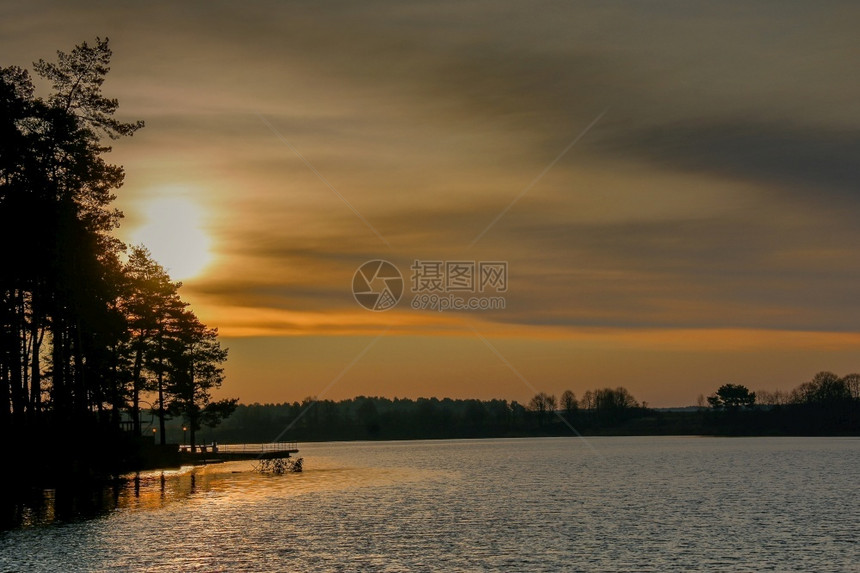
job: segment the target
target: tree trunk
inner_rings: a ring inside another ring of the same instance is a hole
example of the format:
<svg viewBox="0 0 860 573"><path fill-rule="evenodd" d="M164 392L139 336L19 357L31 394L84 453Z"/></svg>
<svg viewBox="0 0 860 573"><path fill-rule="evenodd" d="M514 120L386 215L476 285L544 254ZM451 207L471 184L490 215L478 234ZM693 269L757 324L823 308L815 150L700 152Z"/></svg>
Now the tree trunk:
<svg viewBox="0 0 860 573"><path fill-rule="evenodd" d="M166 445L164 394L164 384L163 353L163 346L161 338L159 338L158 377L158 400L159 408L158 412L159 420L160 442L162 446Z"/></svg>
<svg viewBox="0 0 860 573"><path fill-rule="evenodd" d="M133 420L133 425L134 433L137 437L141 435L140 410L140 404L139 400L140 392L140 376L142 368L142 347L139 346L136 351L135 360L133 368L132 391L132 404L131 413Z"/></svg>
<svg viewBox="0 0 860 573"><path fill-rule="evenodd" d="M11 393L10 379L9 356L10 352L8 341L9 339L8 332L3 331L1 340L2 342L2 347L0 347L0 396L2 396L2 401L0 401L0 429L4 430L9 427L11 419L10 413L11 405L11 400L10 391Z"/></svg>
<svg viewBox="0 0 860 573"><path fill-rule="evenodd" d="M61 322L58 318L54 317L52 324L51 339L51 372L53 407L55 413L59 415L65 410L65 386L63 356L63 335Z"/></svg>
<svg viewBox="0 0 860 573"><path fill-rule="evenodd" d="M10 357L10 361L13 365L11 372L11 392L13 421L23 422L26 404L25 374L28 365L26 341L26 326L24 316L24 298L22 290L16 290L15 298L14 327L14 335L16 340L14 356Z"/></svg>
<svg viewBox="0 0 860 573"><path fill-rule="evenodd" d="M124 401L122 395L122 383L120 380L118 368L119 354L120 352L118 344L114 344L113 350L111 354L112 356L111 374L112 378L109 390L111 402L111 422L114 427L120 427L121 411L124 406Z"/></svg>
<svg viewBox="0 0 860 573"><path fill-rule="evenodd" d="M75 393L75 416L85 417L88 411L90 402L88 390L86 383L86 375L84 365L84 352L81 334L80 322L76 320L75 330L73 355L74 369Z"/></svg>
<svg viewBox="0 0 860 573"><path fill-rule="evenodd" d="M188 418L188 425L191 435L190 445L193 452L196 441L196 433L198 417L195 410L194 395L194 379L195 375L194 366L194 360L192 359L189 365L189 388L187 397L186 414Z"/></svg>
<svg viewBox="0 0 860 573"><path fill-rule="evenodd" d="M166 444L165 429L165 416L164 401L163 378L163 373L159 370L158 379L158 393L159 409L158 413L159 419L160 442L161 446Z"/></svg>
<svg viewBox="0 0 860 573"><path fill-rule="evenodd" d="M31 327L31 338L33 342L32 346L30 392L30 411L31 419L35 421L40 417L41 409L41 375L40 356L41 346L44 335L44 329L40 328L36 320L35 308L33 314L33 321Z"/></svg>

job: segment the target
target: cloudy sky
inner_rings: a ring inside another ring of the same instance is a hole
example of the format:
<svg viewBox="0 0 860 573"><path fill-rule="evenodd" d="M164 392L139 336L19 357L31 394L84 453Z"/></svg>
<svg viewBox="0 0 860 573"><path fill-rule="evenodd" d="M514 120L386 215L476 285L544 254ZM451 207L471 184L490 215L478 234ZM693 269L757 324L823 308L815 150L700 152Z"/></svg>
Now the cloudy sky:
<svg viewBox="0 0 860 573"><path fill-rule="evenodd" d="M126 214L120 237L147 243L185 284L182 291L204 321L219 328L231 352L224 392L248 402L296 400L312 394L337 399L359 395L529 398L538 389L553 393L622 384L653 406L686 405L728 381L763 389L792 388L823 368L843 373L860 370L860 79L859 8L852 2L386 2L153 2L139 8L129 3L5 2L0 10L1 65L24 65L99 36L110 36L115 58L105 92L120 99L122 119L144 119L147 128L117 144L110 158L127 169L118 205ZM437 313L411 309L410 267L414 261L507 261L509 282L504 309ZM356 268L374 258L394 262L407 280L400 305L383 313L358 306L351 289Z"/></svg>

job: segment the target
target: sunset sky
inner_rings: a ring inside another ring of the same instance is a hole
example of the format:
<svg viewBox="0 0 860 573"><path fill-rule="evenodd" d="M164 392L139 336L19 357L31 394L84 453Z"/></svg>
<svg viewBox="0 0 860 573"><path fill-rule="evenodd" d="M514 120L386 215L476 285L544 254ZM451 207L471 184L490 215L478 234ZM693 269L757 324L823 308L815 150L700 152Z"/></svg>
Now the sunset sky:
<svg viewBox="0 0 860 573"><path fill-rule="evenodd" d="M114 57L105 93L120 100L119 118L147 122L132 139L117 141L108 160L125 166L127 178L116 205L127 215L118 234L128 242L144 241L184 285L182 294L206 323L219 328L230 354L223 394L250 403L366 395L501 398L526 402L536 390L556 393L622 385L651 406L689 405L728 381L768 390L793 388L819 371L860 372L860 263L860 7L851 2L401 2L151 2L4 2L0 8L0 65L26 65L97 37L110 36ZM410 309L410 265L416 260L508 262L509 283L504 310L449 312ZM358 305L351 291L355 269L372 258L389 260L402 271L408 289L396 309L374 313Z"/></svg>

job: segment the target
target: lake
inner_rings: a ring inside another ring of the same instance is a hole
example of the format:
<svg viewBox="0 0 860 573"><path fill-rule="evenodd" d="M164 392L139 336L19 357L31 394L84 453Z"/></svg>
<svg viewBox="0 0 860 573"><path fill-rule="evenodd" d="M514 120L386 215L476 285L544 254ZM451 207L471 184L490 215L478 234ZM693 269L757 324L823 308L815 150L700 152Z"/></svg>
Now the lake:
<svg viewBox="0 0 860 573"><path fill-rule="evenodd" d="M601 437L592 439L561 438L300 444L305 472L271 477L254 473L250 462L237 462L166 472L151 472L103 491L85 502L67 500L62 492L47 492L44 500L20 511L21 526L0 533L0 570L101 571L121 569L155 571L413 571L417 570L608 571L724 570L729 571L860 571L860 438Z"/></svg>

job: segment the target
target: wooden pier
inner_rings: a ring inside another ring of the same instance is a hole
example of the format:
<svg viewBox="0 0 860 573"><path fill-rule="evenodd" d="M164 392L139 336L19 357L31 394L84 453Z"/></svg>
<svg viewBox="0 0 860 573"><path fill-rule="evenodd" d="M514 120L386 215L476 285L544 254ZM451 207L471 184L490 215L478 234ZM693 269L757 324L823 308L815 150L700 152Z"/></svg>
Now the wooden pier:
<svg viewBox="0 0 860 573"><path fill-rule="evenodd" d="M179 446L179 454L184 464L192 464L196 465L220 463L228 461L255 460L289 458L299 450L296 442L273 442L260 444L206 444L196 445L193 452L189 446Z"/></svg>

